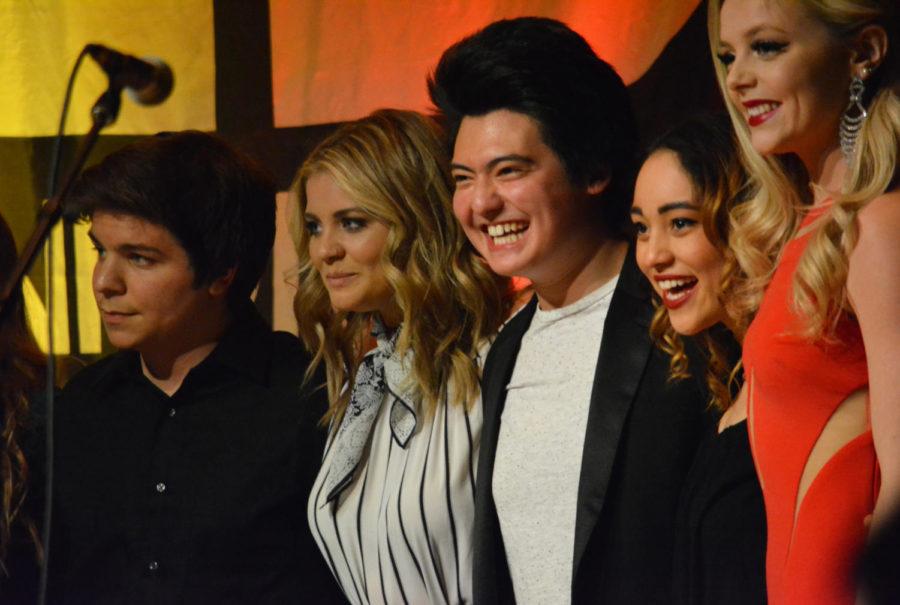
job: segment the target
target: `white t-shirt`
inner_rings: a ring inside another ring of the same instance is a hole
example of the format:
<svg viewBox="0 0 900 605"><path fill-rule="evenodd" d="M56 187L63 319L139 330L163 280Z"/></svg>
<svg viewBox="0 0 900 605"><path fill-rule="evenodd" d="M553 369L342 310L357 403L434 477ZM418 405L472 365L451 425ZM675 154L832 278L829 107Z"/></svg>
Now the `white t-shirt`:
<svg viewBox="0 0 900 605"><path fill-rule="evenodd" d="M512 377L507 387L506 403L502 414L492 484L494 497L517 604L570 603L577 500L583 449L591 395L605 320L617 281L616 277L585 297L563 308L546 311L537 309L528 331L524 334Z"/></svg>

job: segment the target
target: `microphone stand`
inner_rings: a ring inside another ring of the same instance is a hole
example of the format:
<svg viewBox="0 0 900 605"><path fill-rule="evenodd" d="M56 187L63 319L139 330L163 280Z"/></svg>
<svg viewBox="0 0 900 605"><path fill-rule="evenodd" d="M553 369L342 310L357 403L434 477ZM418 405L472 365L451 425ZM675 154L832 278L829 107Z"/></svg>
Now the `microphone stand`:
<svg viewBox="0 0 900 605"><path fill-rule="evenodd" d="M39 212L35 226L0 294L0 322L6 322L9 310L12 306L10 302L18 291L24 278L48 237L52 228L62 216L64 203L96 142L102 129L116 121L120 107L122 86L113 79L108 87L91 109L92 127L82 139L71 167L68 172L58 193L47 200Z"/></svg>
<svg viewBox="0 0 900 605"><path fill-rule="evenodd" d="M73 186L97 140L102 129L114 122L120 110L122 85L111 77L109 86L92 107L92 127L82 139L73 162L58 193L49 198L39 212L34 230L22 251L0 294L0 326L15 320L11 311L15 306L13 302L18 295L25 276L49 236L50 231L63 215L64 204ZM52 515L54 451L53 436L53 412L54 384L52 377L54 361L51 354L48 360L48 372L51 377L47 382L46 421L46 466L44 516L42 529L43 559L40 573L38 603L42 605L46 604L50 547L49 541ZM52 309L52 299L48 299L48 309Z"/></svg>

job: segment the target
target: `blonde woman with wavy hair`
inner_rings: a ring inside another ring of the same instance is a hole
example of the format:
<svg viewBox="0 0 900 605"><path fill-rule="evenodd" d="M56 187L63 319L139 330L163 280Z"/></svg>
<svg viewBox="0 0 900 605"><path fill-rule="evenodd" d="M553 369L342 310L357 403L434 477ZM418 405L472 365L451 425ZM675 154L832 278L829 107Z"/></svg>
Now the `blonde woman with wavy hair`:
<svg viewBox="0 0 900 605"><path fill-rule="evenodd" d="M900 136L900 62L898 56L900 9L896 0L713 0L709 7L709 31L713 51L718 57L717 72L754 186L752 198L733 212L732 249L747 277L734 300L754 316L743 345L751 440L766 502L768 526L767 583L771 603L853 603L855 596L851 570L866 538L869 516L876 528L900 502L900 332L900 192L897 165ZM800 159L809 175L812 204L805 205L806 193L791 186L776 158L790 154Z"/></svg>
<svg viewBox="0 0 900 605"><path fill-rule="evenodd" d="M308 505L310 527L337 581L351 602L470 602L474 477L481 424L478 353L501 325L509 309L506 282L495 277L473 251L451 213L451 184L444 144L431 120L412 111L382 110L344 126L317 147L299 170L293 188L305 227L296 234L301 279L294 304L301 336L314 357L313 368L324 363L330 402L330 440Z"/></svg>

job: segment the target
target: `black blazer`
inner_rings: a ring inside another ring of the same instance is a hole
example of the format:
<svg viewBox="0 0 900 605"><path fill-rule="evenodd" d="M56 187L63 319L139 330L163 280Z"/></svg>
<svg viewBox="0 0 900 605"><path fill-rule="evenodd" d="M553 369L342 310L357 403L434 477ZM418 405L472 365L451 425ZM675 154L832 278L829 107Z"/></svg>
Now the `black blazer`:
<svg viewBox="0 0 900 605"><path fill-rule="evenodd" d="M680 489L703 433L712 418L705 412L707 396L699 380L668 381L668 358L651 343L648 330L653 311L648 283L636 267L633 250L629 250L607 315L591 397L579 486L573 555L572 603L666 603L670 601L674 529ZM474 603L481 605L514 602L514 595L492 492L492 477L506 389L516 361L522 337L530 325L537 304L535 298L500 332L488 355L483 375L484 422L477 474L474 534Z"/></svg>

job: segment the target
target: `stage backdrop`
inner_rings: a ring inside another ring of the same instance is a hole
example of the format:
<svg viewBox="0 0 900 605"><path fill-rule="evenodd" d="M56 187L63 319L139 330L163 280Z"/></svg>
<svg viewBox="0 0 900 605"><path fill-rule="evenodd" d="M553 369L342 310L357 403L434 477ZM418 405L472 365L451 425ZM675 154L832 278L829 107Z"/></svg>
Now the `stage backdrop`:
<svg viewBox="0 0 900 605"><path fill-rule="evenodd" d="M644 139L686 115L718 106L705 34L703 9L696 0L463 0L428 2L385 0L32 0L0 3L0 132L0 211L12 227L21 247L30 232L38 206L45 195L50 150L69 71L84 44L95 41L139 56L158 56L175 71L175 92L165 104L154 108L138 107L125 97L119 121L102 136L91 162L138 137L162 130L198 129L217 132L270 167L285 190L295 170L312 147L341 122L387 106L429 111L424 81L445 47L496 19L526 15L560 18L585 36L599 54L614 65L630 86ZM82 225L64 225L54 232L52 252L38 260L26 286L29 313L41 344L47 346L47 304L52 298L55 351L89 358L107 350L90 290L90 272L94 256ZM279 195L278 231L273 260L257 292L256 303L276 328L295 330L290 301L293 293L286 281L296 261L287 231L288 198ZM76 83L66 130L64 166L89 124L89 108L106 87L105 75L87 58Z"/></svg>

